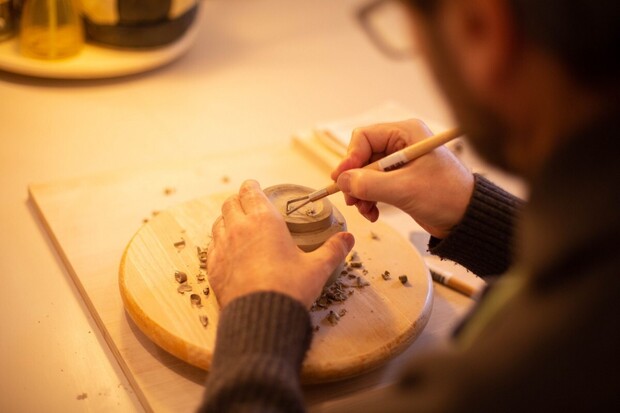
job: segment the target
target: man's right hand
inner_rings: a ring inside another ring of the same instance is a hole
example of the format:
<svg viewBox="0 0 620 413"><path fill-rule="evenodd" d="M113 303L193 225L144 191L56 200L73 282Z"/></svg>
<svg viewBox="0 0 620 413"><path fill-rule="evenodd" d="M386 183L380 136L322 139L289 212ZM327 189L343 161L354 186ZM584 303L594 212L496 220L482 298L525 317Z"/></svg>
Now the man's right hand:
<svg viewBox="0 0 620 413"><path fill-rule="evenodd" d="M363 216L372 222L376 221L380 213L375 202L383 202L394 205L410 215L423 228L436 238L445 238L449 233L462 219L472 194L474 181L472 173L445 147L441 147L405 165L400 169L388 172L359 169L366 165L432 135L432 131L420 120L409 120L401 122L380 124L359 128L353 131L347 155L331 175L344 194L348 205L355 205Z"/></svg>

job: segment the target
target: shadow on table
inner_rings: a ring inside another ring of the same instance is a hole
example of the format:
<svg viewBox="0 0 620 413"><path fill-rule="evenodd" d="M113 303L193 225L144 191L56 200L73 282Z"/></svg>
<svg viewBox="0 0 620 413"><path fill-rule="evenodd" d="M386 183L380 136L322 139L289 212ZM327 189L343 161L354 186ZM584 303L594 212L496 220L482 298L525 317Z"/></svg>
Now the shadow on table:
<svg viewBox="0 0 620 413"><path fill-rule="evenodd" d="M193 366L169 353L154 343L143 333L125 311L124 316L132 332L142 347L156 359L165 367L172 371L176 374L199 385L204 385L207 373L203 370L197 367Z"/></svg>

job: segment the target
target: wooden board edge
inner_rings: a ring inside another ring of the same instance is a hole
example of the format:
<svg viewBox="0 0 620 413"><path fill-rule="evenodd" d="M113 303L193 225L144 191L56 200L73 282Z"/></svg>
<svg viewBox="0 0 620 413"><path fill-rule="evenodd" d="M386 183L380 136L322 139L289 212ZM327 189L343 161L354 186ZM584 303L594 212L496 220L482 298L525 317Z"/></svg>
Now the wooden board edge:
<svg viewBox="0 0 620 413"><path fill-rule="evenodd" d="M378 357L376 357L359 364L343 370L340 366L337 370L334 366L334 372L332 378L326 378L329 374L323 370L319 373L311 371L305 373L302 369L301 376L301 385L307 385L322 384L350 379L367 374L381 367L385 364L385 360ZM431 282L426 299L424 307L419 319L412 326L412 333L400 341L395 340L389 350L389 358L397 356L401 354L412 345L422 332L428 323L432 312L433 300L433 288ZM320 378L316 376L320 373Z"/></svg>
<svg viewBox="0 0 620 413"><path fill-rule="evenodd" d="M124 360L119 350L102 320L99 316L92 302L69 260L66 254L55 235L51 227L45 218L41 206L37 200L36 191L36 185L28 185L28 201L34 206L34 210L38 219L41 223L67 271L71 278L97 326L101 332L108 347L114 356L122 371L131 386L134 393L144 409L148 412L154 412L139 384L135 379L131 370Z"/></svg>

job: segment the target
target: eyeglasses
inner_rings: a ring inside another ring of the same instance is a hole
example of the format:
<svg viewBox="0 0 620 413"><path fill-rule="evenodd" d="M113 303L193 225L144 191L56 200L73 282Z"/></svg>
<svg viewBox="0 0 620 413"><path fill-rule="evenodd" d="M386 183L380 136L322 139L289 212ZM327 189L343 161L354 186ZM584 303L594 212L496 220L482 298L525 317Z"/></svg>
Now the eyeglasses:
<svg viewBox="0 0 620 413"><path fill-rule="evenodd" d="M388 57L396 60L400 60L412 58L415 54L416 49L411 28L411 21L407 7L402 0L376 0L365 5L357 11L357 17L358 21L368 36L378 49Z"/></svg>

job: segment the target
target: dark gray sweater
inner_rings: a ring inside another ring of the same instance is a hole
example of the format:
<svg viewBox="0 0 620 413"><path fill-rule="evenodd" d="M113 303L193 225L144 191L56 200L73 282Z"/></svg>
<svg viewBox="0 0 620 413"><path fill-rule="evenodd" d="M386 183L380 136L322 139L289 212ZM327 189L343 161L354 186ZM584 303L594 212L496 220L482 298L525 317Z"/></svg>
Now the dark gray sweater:
<svg viewBox="0 0 620 413"><path fill-rule="evenodd" d="M620 298L620 166L614 131L615 119L612 115L569 139L531 184L530 200L519 220L518 235L514 236L513 224L521 203L481 177L477 177L474 194L464 220L447 239L431 239L431 252L459 262L481 276L504 273L510 265L511 270L488 292L448 346L417 355L405 369L398 384L331 405L327 412L447 412L620 411L620 355L620 313L616 305ZM213 365L207 381L202 412L288 412L305 411L299 381L299 368L312 337L309 315L301 304L285 296L273 293L258 293L236 299L222 312Z"/></svg>

